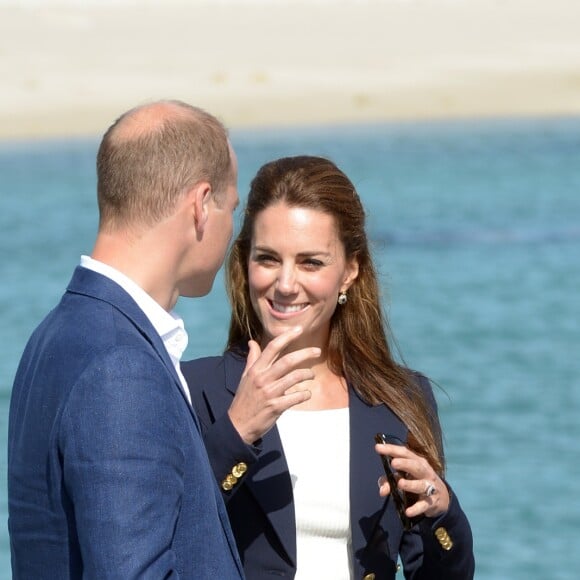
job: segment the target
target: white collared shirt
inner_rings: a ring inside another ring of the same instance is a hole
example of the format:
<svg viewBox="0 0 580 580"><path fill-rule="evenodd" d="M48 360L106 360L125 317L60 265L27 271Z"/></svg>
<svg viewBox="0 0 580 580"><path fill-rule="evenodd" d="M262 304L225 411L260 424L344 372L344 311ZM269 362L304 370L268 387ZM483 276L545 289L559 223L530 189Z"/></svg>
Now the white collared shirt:
<svg viewBox="0 0 580 580"><path fill-rule="evenodd" d="M116 269L88 256L82 255L80 266L96 272L110 279L126 291L136 303L151 323L161 338L176 371L188 401L191 405L191 397L189 389L180 368L180 361L188 343L188 336L182 319L172 312L168 312L138 285L128 277Z"/></svg>

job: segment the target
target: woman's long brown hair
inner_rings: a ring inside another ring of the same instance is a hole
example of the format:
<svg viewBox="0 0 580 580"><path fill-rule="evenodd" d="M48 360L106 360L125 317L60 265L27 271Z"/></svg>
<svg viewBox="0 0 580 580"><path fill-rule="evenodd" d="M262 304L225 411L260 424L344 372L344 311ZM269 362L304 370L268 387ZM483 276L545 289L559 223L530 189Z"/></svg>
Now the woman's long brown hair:
<svg viewBox="0 0 580 580"><path fill-rule="evenodd" d="M226 285L232 309L227 349L244 350L249 338L261 342L263 328L251 305L248 284L248 262L256 216L267 207L282 202L291 207L311 208L334 216L339 237L343 243L347 260L357 258L359 269L358 276L349 289L347 304L336 309L331 321L328 351L328 365L333 372L344 377L368 404L386 404L404 423L409 431L409 446L427 459L440 476L444 474L445 465L440 425L433 408L414 374L394 360L389 343L390 330L382 309L376 272L369 249L365 226L365 212L355 188L346 175L327 159L309 156L279 158L263 166L252 181L241 230L231 250L226 268Z"/></svg>

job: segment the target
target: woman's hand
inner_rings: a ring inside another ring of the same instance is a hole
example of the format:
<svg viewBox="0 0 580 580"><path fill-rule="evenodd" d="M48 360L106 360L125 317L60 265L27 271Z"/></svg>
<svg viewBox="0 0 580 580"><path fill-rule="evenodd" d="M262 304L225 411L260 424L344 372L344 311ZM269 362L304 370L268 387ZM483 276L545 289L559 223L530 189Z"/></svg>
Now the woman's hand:
<svg viewBox="0 0 580 580"><path fill-rule="evenodd" d="M233 425L246 443L251 444L260 438L271 428L282 413L293 406L310 399L309 381L313 379L314 374L311 368L312 362L320 356L320 349L315 347L301 349L284 354L289 344L302 333L302 328L297 327L287 331L270 341L263 351L255 341L249 341L249 352L244 372L232 403L228 412Z"/></svg>
<svg viewBox="0 0 580 580"><path fill-rule="evenodd" d="M438 517L448 510L450 501L449 492L444 482L437 474L425 458L415 453L405 446L388 444L376 444L375 449L379 454L388 455L391 459L391 466L401 476L398 480L398 488L407 493L417 494L418 500L404 511L409 518L423 515L432 518ZM382 476L379 480L380 495L384 497L391 492L386 477Z"/></svg>

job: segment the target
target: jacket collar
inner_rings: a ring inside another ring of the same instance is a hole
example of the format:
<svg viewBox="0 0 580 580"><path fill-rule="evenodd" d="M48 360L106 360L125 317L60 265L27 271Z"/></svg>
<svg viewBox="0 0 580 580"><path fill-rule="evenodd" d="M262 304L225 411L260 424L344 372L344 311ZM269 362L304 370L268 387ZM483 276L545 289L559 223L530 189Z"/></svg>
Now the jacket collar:
<svg viewBox="0 0 580 580"><path fill-rule="evenodd" d="M186 404L198 429L199 424L191 406L188 402L179 378L161 338L147 317L128 293L112 280L101 274L83 267L77 267L67 288L67 292L82 295L108 303L131 322L142 336L147 340L158 355L172 377L174 382Z"/></svg>

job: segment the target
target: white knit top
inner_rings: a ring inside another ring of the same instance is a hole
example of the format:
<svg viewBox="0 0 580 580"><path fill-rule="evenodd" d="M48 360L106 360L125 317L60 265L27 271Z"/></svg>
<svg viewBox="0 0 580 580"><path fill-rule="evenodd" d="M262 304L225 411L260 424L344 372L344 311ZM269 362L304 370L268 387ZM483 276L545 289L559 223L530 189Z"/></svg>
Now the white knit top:
<svg viewBox="0 0 580 580"><path fill-rule="evenodd" d="M315 578L331 578L335 580L352 580L352 568L349 487L349 453L350 445L348 408L312 411L289 410L282 414L277 423L292 481L296 517L297 539L297 567L296 580L311 580Z"/></svg>

